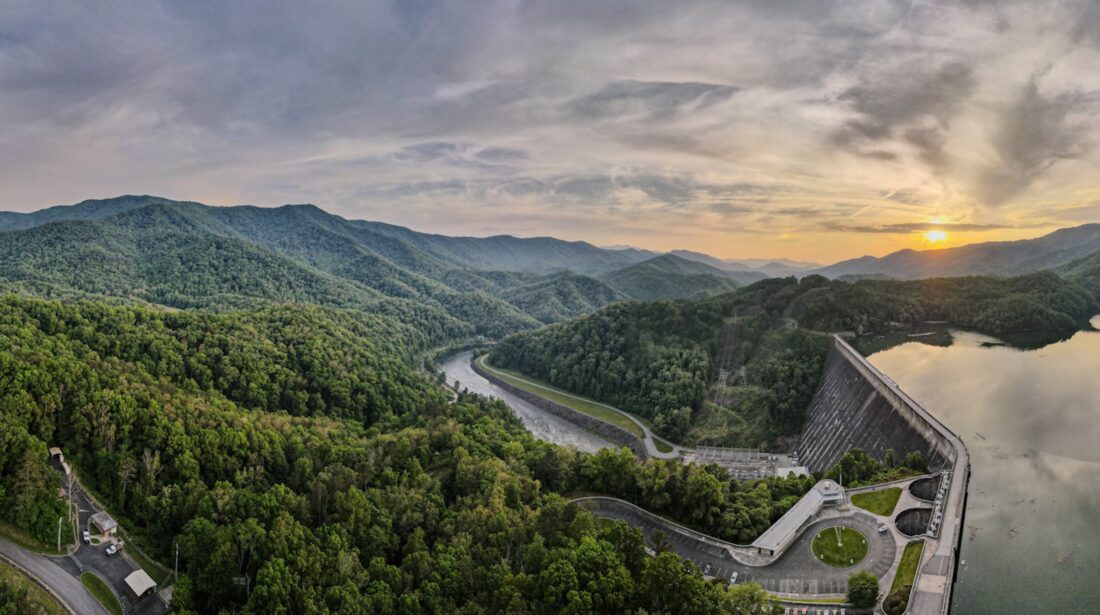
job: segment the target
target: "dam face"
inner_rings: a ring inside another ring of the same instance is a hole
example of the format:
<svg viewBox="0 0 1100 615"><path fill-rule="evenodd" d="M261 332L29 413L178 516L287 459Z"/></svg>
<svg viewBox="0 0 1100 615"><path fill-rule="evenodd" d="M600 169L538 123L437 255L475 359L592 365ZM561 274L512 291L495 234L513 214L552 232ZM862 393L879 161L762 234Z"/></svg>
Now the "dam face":
<svg viewBox="0 0 1100 615"><path fill-rule="evenodd" d="M950 447L944 437L893 390L845 343L837 339L830 350L821 384L813 399L799 449L799 461L813 472L828 470L851 448L860 448L880 462L884 461L888 450L892 450L899 464L909 452L919 451L928 462L930 473L947 466L951 458Z"/></svg>

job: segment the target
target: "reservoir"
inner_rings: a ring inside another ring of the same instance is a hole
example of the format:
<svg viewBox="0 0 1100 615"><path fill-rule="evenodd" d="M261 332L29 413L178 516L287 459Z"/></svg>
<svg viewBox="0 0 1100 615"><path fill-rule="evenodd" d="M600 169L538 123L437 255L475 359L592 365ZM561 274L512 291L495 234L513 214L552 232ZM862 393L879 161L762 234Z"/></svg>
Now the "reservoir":
<svg viewBox="0 0 1100 615"><path fill-rule="evenodd" d="M1100 331L1079 332L1067 340L1028 350L1009 347L992 338L969 332L951 331L951 346L935 346L913 341L871 354L868 360L902 387L908 394L960 436L968 447L972 468L961 548L958 578L953 597L952 614L1097 613L1100 602ZM532 434L541 439L590 451L609 445L597 436L508 394L471 371L469 353L461 353L442 363L448 380L472 391L506 400ZM1100 328L1100 316L1092 324Z"/></svg>
<svg viewBox="0 0 1100 615"><path fill-rule="evenodd" d="M1095 613L1100 603L1100 331L1079 332L1070 339L1028 351L995 344L997 340L972 333L952 331L953 342L948 348L910 342L870 355L869 360L963 439L969 449L972 469L960 557L966 564L960 567L951 613L978 614ZM1100 316L1092 324L1100 327Z"/></svg>

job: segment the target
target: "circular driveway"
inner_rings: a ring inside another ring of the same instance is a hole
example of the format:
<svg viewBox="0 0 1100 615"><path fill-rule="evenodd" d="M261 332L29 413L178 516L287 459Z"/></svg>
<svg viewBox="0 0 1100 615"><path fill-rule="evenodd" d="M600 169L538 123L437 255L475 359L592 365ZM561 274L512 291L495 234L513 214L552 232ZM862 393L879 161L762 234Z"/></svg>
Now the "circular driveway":
<svg viewBox="0 0 1100 615"><path fill-rule="evenodd" d="M708 563L711 567L710 576L728 580L733 572L737 573L737 582L755 582L770 592L800 594L846 594L848 575L859 570L869 570L880 579L888 573L897 554L897 548L891 533L878 534L877 528L880 522L871 515L857 511L842 517L827 519L812 523L803 530L799 537L777 561L767 566L757 567L745 565L732 559L725 550L698 541L646 515L640 515L627 507L610 506L601 508L597 514L602 517L623 520L632 526L643 530L648 540L654 530L660 529L665 532L674 551L704 569ZM868 539L868 554L862 561L848 568L838 568L819 562L812 552L811 541L821 531L839 525L849 527L862 533Z"/></svg>

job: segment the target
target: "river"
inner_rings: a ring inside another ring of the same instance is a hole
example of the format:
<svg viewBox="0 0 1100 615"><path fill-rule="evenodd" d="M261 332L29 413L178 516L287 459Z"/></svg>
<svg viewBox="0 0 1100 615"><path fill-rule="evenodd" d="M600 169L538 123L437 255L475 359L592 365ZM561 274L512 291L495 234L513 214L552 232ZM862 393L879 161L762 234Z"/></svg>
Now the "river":
<svg viewBox="0 0 1100 615"><path fill-rule="evenodd" d="M471 366L472 352L463 352L450 357L442 363L441 367L447 377L447 382L453 384L457 379L460 387L476 393L502 399L509 405L526 428L537 438L560 445L573 446L582 451L593 452L613 445L598 436L570 422L549 413L497 387L473 371Z"/></svg>
<svg viewBox="0 0 1100 615"><path fill-rule="evenodd" d="M953 614L987 614L1100 613L1100 332L1089 331L1035 350L1021 350L1003 346L987 346L993 339L968 332L951 332L955 342L946 348L911 342L870 355L869 360L964 439L971 455L972 471L961 553L965 565L960 568L952 609ZM1100 329L1100 316L1092 324Z"/></svg>
<svg viewBox="0 0 1100 615"><path fill-rule="evenodd" d="M953 343L946 347L910 342L870 355L869 360L965 440L971 456L972 472L960 558L966 563L960 567L952 611L954 615L1077 613L1100 613L1100 332L1080 332L1069 339L1033 350L987 345L997 340L973 333L953 331ZM589 451L609 445L600 438L500 390L471 370L469 352L450 357L442 366L449 380L473 391L505 399L535 437ZM1092 324L1100 329L1100 316Z"/></svg>

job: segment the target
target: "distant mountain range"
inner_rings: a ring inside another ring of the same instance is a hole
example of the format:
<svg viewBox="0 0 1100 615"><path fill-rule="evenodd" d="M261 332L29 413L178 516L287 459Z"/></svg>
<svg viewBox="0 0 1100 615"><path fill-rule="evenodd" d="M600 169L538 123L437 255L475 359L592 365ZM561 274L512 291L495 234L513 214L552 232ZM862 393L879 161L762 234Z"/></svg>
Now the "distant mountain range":
<svg viewBox="0 0 1100 615"><path fill-rule="evenodd" d="M763 273L750 271L727 271L697 261L685 259L673 254L664 254L630 266L600 275L599 279L630 297L641 300L703 298L731 290L743 285L752 283L769 277Z"/></svg>
<svg viewBox="0 0 1100 615"><path fill-rule="evenodd" d="M689 260L709 265L716 268L728 271L753 271L762 273L769 277L781 277L791 275L796 275L822 267L819 263L806 262L787 259L720 259L706 254L681 249L671 251L670 254Z"/></svg>
<svg viewBox="0 0 1100 615"><path fill-rule="evenodd" d="M0 289L61 298L109 298L175 307L245 308L272 302L301 302L396 313L449 339L465 333L493 337L583 314L617 300L711 295L763 277L762 273L728 272L683 259L630 248L614 250L551 238L455 237L422 233L394 225L340 218L311 205L215 207L151 196L124 196L26 213L0 213Z"/></svg>
<svg viewBox="0 0 1100 615"><path fill-rule="evenodd" d="M1056 268L1100 250L1100 224L1088 224L1059 230L1038 238L1014 241L980 243L953 248L921 251L903 250L881 257L866 256L841 262L810 271L830 278L884 276L901 279L913 279L975 275L1009 276Z"/></svg>
<svg viewBox="0 0 1100 615"><path fill-rule="evenodd" d="M505 235L482 238L428 234L385 223L343 219L310 205L216 207L152 196L124 196L22 213L0 212L0 289L58 298L105 298L182 308L238 309L273 303L301 302L393 313L441 340L476 335L495 337L581 315L617 301L708 297L773 276L817 274L847 280L874 278L917 278L982 274L1005 276L1058 267L1078 279L1093 280L1100 257L1087 258L1100 249L1100 223L1065 229L1031 240L991 243L920 252L905 250L881 258L863 257L820 268L811 263L781 259L725 260L683 249L664 254L629 247L605 248L547 237L521 238Z"/></svg>

